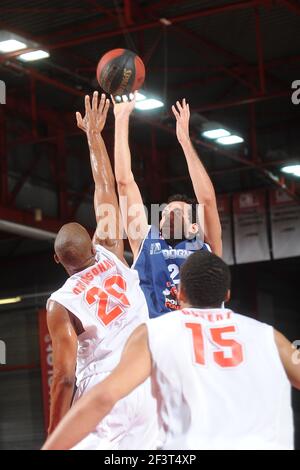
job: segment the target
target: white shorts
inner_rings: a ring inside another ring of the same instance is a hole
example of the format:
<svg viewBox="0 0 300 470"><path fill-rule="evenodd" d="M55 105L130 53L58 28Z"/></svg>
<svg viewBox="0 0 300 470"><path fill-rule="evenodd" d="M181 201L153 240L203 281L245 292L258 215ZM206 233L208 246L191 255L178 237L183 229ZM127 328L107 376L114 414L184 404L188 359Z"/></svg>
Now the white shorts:
<svg viewBox="0 0 300 470"><path fill-rule="evenodd" d="M118 402L107 416L102 421L93 432L71 449L74 450L137 450L141 449L150 450L156 449L159 444L159 432L156 401L153 397L151 391L151 381L148 379L129 395ZM97 384L104 380L108 373L91 376L80 382L74 398L74 403L84 394Z"/></svg>

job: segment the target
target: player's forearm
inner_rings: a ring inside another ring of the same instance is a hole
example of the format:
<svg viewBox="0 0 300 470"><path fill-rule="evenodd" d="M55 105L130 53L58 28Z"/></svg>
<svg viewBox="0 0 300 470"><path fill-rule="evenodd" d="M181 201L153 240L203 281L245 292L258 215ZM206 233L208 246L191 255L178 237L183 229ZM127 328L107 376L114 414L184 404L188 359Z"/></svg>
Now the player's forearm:
<svg viewBox="0 0 300 470"><path fill-rule="evenodd" d="M70 408L74 391L75 379L68 378L68 379L61 377L56 377L54 374L51 390L51 395L50 416L49 423L48 434L51 434L68 411Z"/></svg>
<svg viewBox="0 0 300 470"><path fill-rule="evenodd" d="M215 193L213 185L209 176L196 151L193 146L192 141L188 138L181 142L180 141L188 166L189 172L192 182L195 193L199 204L207 204L215 200Z"/></svg>
<svg viewBox="0 0 300 470"><path fill-rule="evenodd" d="M120 200L120 207L124 228L127 234L131 248L136 259L141 243L143 239L146 235L148 230L148 223L144 208L142 197L138 186L135 181L131 168L131 156L128 139L129 127L129 115L116 116L115 125L115 175L118 188L118 192Z"/></svg>
<svg viewBox="0 0 300 470"><path fill-rule="evenodd" d="M192 144L191 140L188 138L181 142L180 143L185 155L195 194L199 205L202 205L204 212L204 231L205 239L209 244L213 253L222 256L222 247L221 226L217 206L216 196L214 188L210 178L197 153ZM201 215L199 219L201 221Z"/></svg>
<svg viewBox="0 0 300 470"><path fill-rule="evenodd" d="M110 396L106 397L100 393L99 386L97 386L84 396L75 404L48 439L43 447L43 450L66 450L73 447L95 429L98 424L111 410L115 403Z"/></svg>
<svg viewBox="0 0 300 470"><path fill-rule="evenodd" d="M108 192L115 187L115 181L110 161L105 144L102 136L100 133L92 132L87 132L87 137L90 154L90 158L92 173L96 188L98 188L102 190L107 189Z"/></svg>
<svg viewBox="0 0 300 470"><path fill-rule="evenodd" d="M115 124L115 175L116 181L118 185L126 185L132 182L134 179L131 167L131 156L129 144L129 116L123 116L121 117L116 117Z"/></svg>
<svg viewBox="0 0 300 470"><path fill-rule="evenodd" d="M205 232L205 240L209 245L213 253L222 258L223 251L222 240L222 231L220 222L217 210L217 208L212 208L204 211L205 219L204 234Z"/></svg>

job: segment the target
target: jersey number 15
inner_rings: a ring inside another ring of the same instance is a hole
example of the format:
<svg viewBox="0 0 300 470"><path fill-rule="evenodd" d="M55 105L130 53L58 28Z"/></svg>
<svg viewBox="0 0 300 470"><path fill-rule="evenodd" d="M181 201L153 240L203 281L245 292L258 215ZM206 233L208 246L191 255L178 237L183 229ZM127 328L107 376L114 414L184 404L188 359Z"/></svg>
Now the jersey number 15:
<svg viewBox="0 0 300 470"><path fill-rule="evenodd" d="M207 328L209 343L212 342L216 349L213 353L213 359L216 364L223 368L231 367L235 367L241 364L244 360L243 349L242 345L231 337L237 334L236 328L233 324L228 326L220 327L205 327ZM195 359L196 363L200 365L206 365L207 361L205 350L205 344L203 330L203 325L196 323L185 323L186 328L190 329L192 333L193 346ZM226 350L230 353L225 356L225 350Z"/></svg>

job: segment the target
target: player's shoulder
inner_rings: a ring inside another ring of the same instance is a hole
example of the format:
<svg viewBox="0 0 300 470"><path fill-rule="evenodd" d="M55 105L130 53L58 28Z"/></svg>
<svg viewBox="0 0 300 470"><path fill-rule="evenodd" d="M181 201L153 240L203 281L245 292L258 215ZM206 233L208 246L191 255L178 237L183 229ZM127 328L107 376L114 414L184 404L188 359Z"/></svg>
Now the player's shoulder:
<svg viewBox="0 0 300 470"><path fill-rule="evenodd" d="M248 316L248 315L235 312L232 312L233 316L233 320L240 324L246 325L247 328L260 329L273 328L268 324L252 317Z"/></svg>
<svg viewBox="0 0 300 470"><path fill-rule="evenodd" d="M147 323L152 327L156 329L162 329L165 324L169 324L169 325L177 323L183 318L182 311L180 310L175 310L177 311L168 312L154 318L149 319Z"/></svg>
<svg viewBox="0 0 300 470"><path fill-rule="evenodd" d="M51 294L47 301L47 309L50 302L53 302L60 303L60 299L67 297L69 295L73 294L73 286L72 279L68 278L61 287L51 293Z"/></svg>

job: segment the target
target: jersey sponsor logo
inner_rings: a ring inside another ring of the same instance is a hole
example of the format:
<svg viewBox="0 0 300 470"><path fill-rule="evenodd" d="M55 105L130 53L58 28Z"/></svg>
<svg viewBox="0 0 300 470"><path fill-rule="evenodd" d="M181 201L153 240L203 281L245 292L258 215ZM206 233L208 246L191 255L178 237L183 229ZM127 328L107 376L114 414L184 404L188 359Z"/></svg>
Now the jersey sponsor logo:
<svg viewBox="0 0 300 470"><path fill-rule="evenodd" d="M151 243L150 248L150 255L154 255L160 253L161 253L161 244L158 242L154 242L156 243Z"/></svg>
<svg viewBox="0 0 300 470"><path fill-rule="evenodd" d="M175 285L174 286L171 282L167 282L166 284L166 288L164 289L163 294L165 298L165 305L168 309L175 310L179 310L180 308L178 296L178 291Z"/></svg>
<svg viewBox="0 0 300 470"><path fill-rule="evenodd" d="M163 255L166 260L169 259L185 259L189 257L192 253L193 252L185 249L163 249L162 252Z"/></svg>
<svg viewBox="0 0 300 470"><path fill-rule="evenodd" d="M150 247L150 255L156 255L162 253L163 255L165 260L172 259L185 259L191 255L192 251L184 249L162 249L160 243L152 243Z"/></svg>

